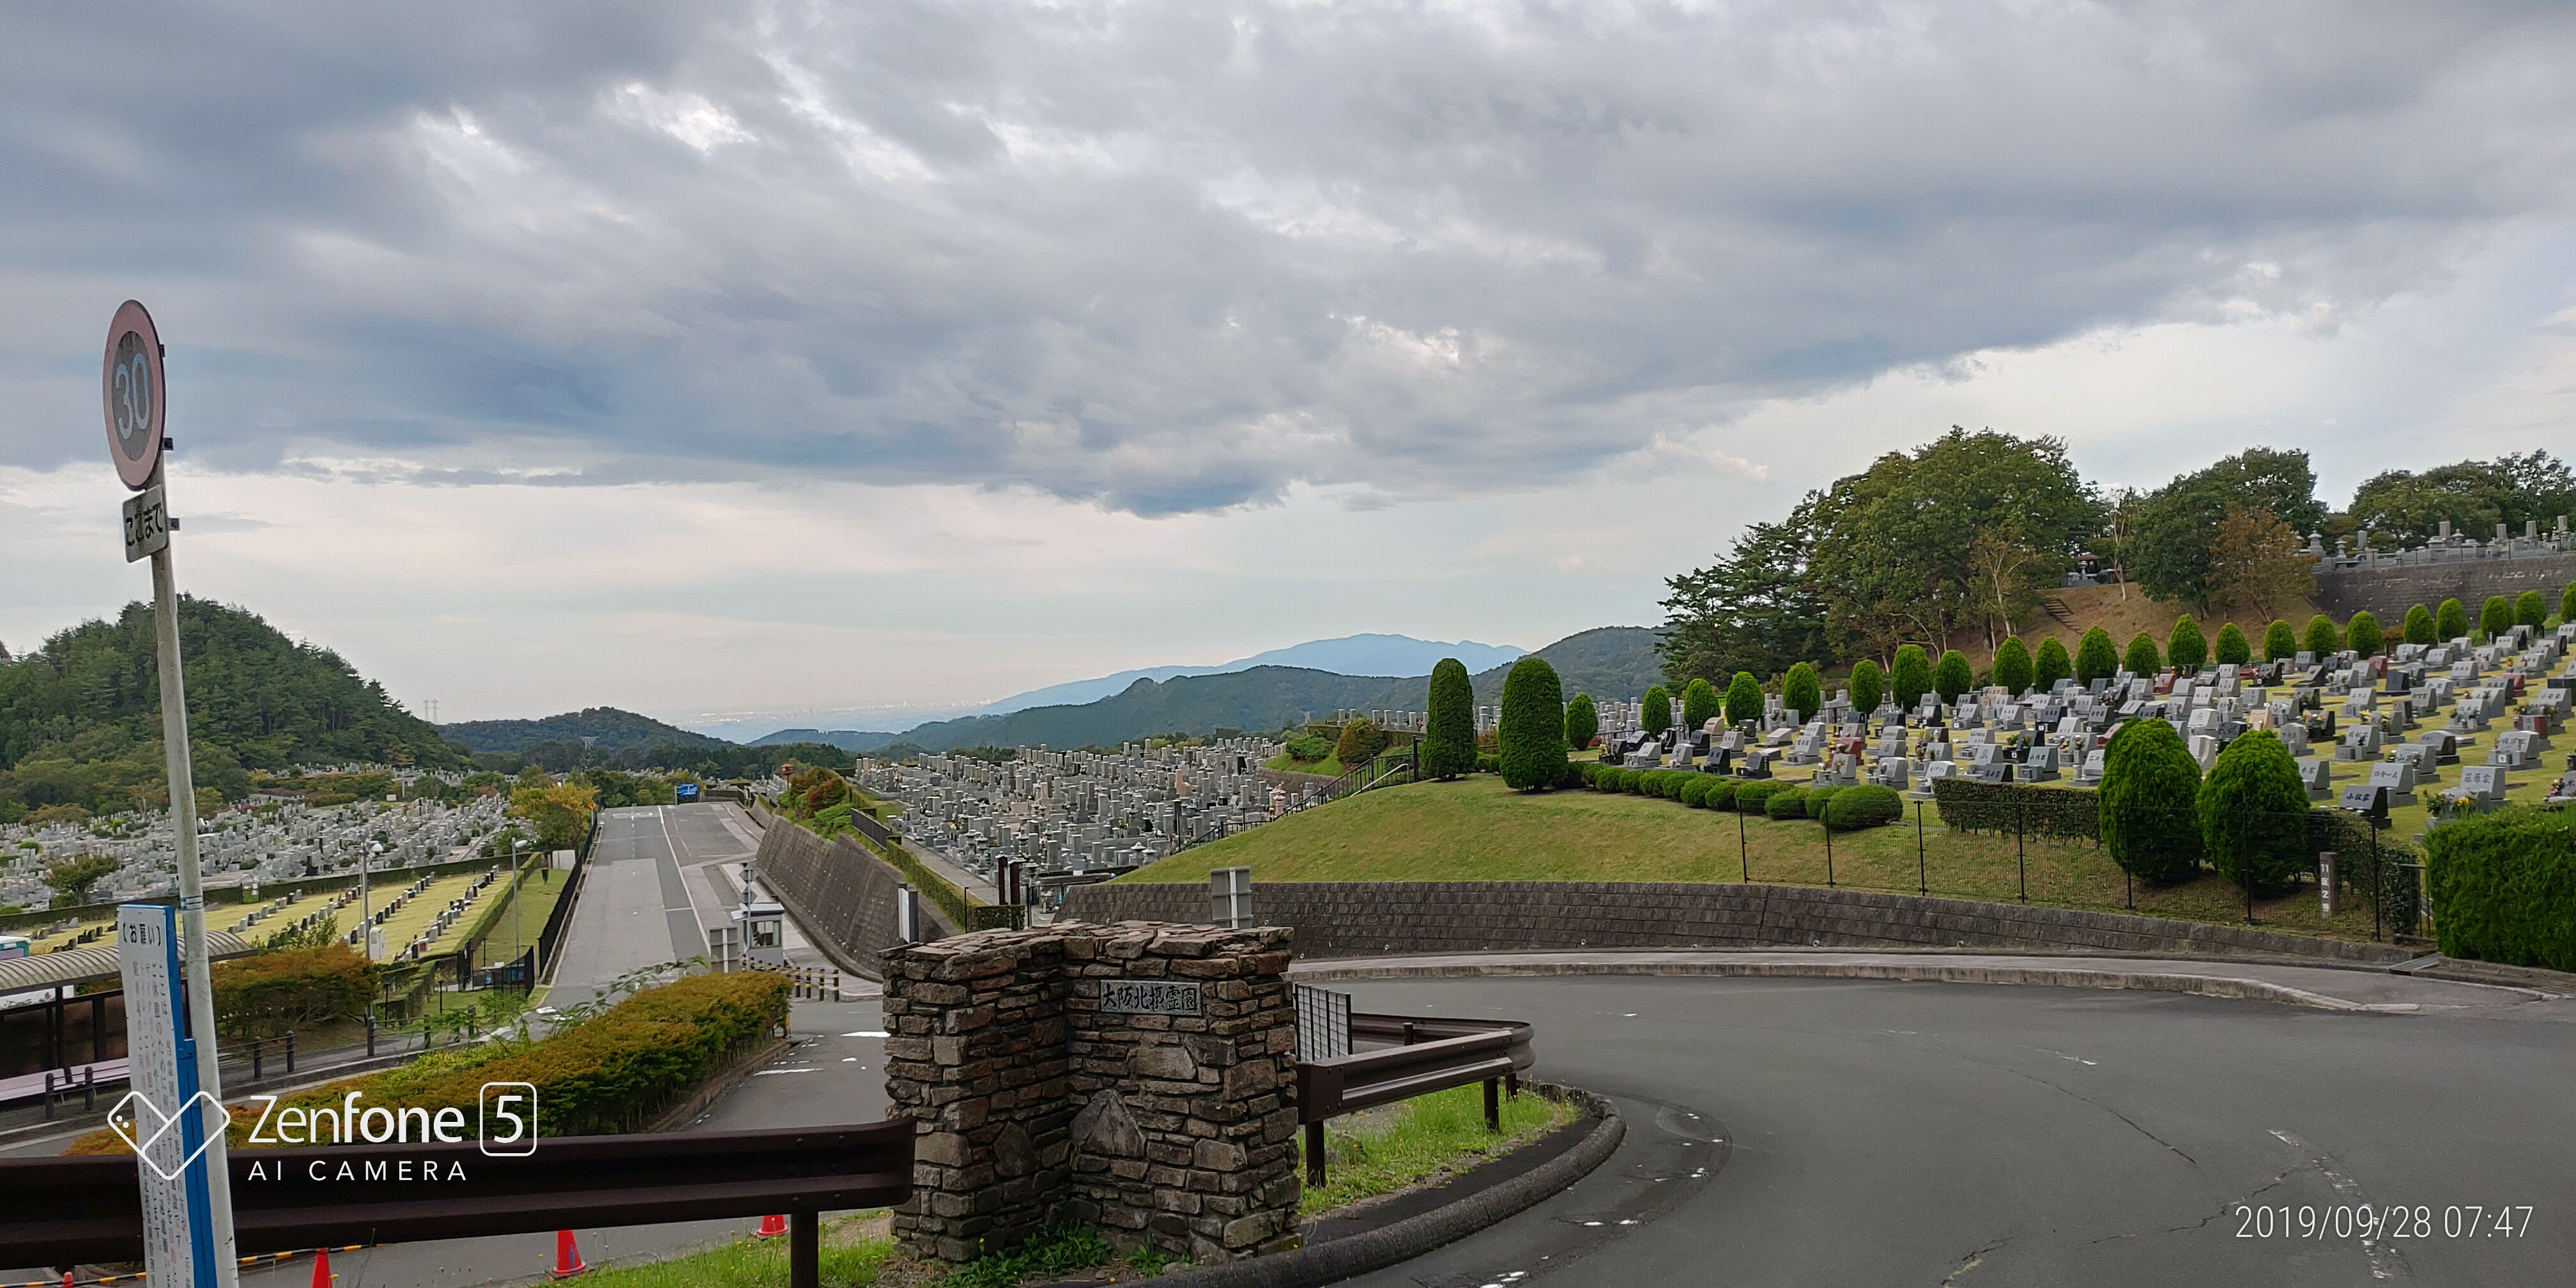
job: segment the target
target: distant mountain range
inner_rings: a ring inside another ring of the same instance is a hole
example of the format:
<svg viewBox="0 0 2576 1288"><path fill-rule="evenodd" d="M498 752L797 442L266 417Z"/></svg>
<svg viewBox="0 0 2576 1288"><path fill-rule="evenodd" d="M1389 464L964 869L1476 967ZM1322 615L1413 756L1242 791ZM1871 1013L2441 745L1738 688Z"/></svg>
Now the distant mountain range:
<svg viewBox="0 0 2576 1288"><path fill-rule="evenodd" d="M659 746L718 747L732 744L637 714L610 707L599 707L537 719L512 719L463 722L438 726L440 735L477 753L513 753L543 742L585 744L608 750L647 749Z"/></svg>
<svg viewBox="0 0 2576 1288"><path fill-rule="evenodd" d="M1488 645L1470 641L1438 642L1391 634L1360 634L1333 639L1310 641L1211 666L1172 665L1132 670L1040 688L1003 698L972 714L977 717L999 716L1036 707L1085 704L1123 692L1141 679L1159 682L1189 676L1233 673L1265 666L1295 668L1352 676L1383 677L1427 676L1441 658L1456 657L1474 673L1523 657L1526 651L1510 645Z"/></svg>

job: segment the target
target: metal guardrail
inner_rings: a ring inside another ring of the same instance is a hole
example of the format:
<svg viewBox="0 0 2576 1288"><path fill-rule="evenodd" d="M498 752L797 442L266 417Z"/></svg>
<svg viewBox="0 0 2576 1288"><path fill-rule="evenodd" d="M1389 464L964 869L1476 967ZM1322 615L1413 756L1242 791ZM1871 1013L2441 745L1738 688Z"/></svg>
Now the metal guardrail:
<svg viewBox="0 0 2576 1288"><path fill-rule="evenodd" d="M1485 1087L1485 1114L1489 1130L1499 1130L1500 1096L1518 1093L1518 1072L1533 1066L1532 1026L1526 1022L1356 1013L1349 1015L1352 1041L1391 1042L1395 1045L1335 1058L1300 1062L1297 1072L1298 1111L1305 1128L1307 1184L1319 1186L1325 1183L1324 1124L1330 1118L1443 1090L1482 1082Z"/></svg>
<svg viewBox="0 0 2576 1288"><path fill-rule="evenodd" d="M797 1284L813 1284L819 1212L897 1205L910 1197L915 1127L908 1119L851 1127L541 1139L526 1157L486 1157L478 1144L381 1144L312 1149L255 1149L230 1152L238 1252L247 1255L292 1250L787 1213L792 1215L791 1274ZM0 1224L0 1266L140 1260L143 1246L136 1158L119 1155L0 1160L0 1194L9 1195L8 1219Z"/></svg>

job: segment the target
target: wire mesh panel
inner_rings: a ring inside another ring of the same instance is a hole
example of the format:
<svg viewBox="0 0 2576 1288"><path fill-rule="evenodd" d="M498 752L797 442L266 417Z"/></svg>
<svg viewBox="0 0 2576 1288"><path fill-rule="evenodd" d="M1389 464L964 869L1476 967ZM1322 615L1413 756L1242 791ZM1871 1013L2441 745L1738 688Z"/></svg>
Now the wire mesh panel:
<svg viewBox="0 0 2576 1288"><path fill-rule="evenodd" d="M1213 870L1210 879L1212 919L1216 925L1231 929L1249 928L1253 923L1250 871L1248 867L1233 867Z"/></svg>
<svg viewBox="0 0 2576 1288"><path fill-rule="evenodd" d="M1343 1057L1351 1054L1351 995L1306 985L1295 987L1299 1060L1312 1061Z"/></svg>

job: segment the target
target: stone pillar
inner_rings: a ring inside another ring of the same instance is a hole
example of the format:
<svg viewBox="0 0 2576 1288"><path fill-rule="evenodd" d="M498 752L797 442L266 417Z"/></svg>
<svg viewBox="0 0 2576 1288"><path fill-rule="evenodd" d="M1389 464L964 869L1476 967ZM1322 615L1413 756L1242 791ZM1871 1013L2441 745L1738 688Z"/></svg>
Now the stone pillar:
<svg viewBox="0 0 2576 1288"><path fill-rule="evenodd" d="M918 1122L914 1197L894 1214L894 1234L912 1255L954 1264L1008 1248L1053 1219L1084 1219L1124 1252L1148 1242L1207 1264L1295 1246L1299 1184L1294 1155L1294 1003L1285 981L1291 931L1129 922L983 932L885 952L888 1087L895 1114Z"/></svg>

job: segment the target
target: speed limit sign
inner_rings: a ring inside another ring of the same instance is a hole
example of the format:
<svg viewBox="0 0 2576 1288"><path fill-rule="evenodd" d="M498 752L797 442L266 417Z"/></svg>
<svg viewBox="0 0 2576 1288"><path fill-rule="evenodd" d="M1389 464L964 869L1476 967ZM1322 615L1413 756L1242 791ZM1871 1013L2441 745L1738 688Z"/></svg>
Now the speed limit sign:
<svg viewBox="0 0 2576 1288"><path fill-rule="evenodd" d="M164 445L165 410L162 349L151 317L141 303L129 299L116 311L109 330L104 361L102 390L108 441L119 478L131 489L140 491L149 485Z"/></svg>

